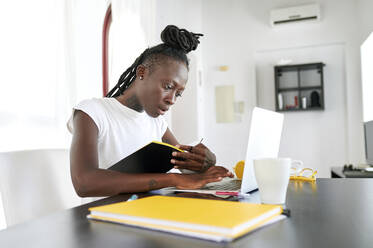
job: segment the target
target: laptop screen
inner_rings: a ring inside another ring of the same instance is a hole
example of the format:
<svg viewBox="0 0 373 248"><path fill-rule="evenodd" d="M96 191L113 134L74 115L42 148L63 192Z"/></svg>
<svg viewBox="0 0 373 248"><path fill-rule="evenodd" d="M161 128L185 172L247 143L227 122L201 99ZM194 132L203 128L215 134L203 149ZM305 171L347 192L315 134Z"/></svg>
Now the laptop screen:
<svg viewBox="0 0 373 248"><path fill-rule="evenodd" d="M245 162L245 166L241 188L241 193L246 193L256 189L257 185L254 173L253 164L253 159L264 158L274 158L278 157L283 126L284 115L283 114L260 108L256 107L253 109L252 116Z"/></svg>

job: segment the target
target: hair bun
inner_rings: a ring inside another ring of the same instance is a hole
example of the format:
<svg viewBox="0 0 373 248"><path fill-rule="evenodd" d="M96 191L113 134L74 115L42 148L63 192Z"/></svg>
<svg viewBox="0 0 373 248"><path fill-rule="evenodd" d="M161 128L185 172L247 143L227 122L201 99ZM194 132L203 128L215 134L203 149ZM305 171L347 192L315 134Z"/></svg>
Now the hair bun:
<svg viewBox="0 0 373 248"><path fill-rule="evenodd" d="M203 34L197 34L190 32L185 29L180 29L177 27L173 25L169 25L162 31L161 35L161 39L165 44L177 49L180 49L186 53L188 53L193 50L195 50L200 42L199 40L198 40L200 36L203 36Z"/></svg>

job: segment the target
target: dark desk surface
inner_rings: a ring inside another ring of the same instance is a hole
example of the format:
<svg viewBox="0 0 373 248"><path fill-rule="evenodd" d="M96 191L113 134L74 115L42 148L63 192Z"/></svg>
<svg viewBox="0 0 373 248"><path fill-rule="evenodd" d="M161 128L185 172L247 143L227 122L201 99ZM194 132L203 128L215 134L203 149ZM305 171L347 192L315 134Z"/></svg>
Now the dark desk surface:
<svg viewBox="0 0 373 248"><path fill-rule="evenodd" d="M200 240L153 231L145 230L107 223L90 221L85 218L88 213L88 207L126 200L130 195L121 195L105 199L86 205L63 211L0 231L0 247L101 247L235 247L340 247L373 247L373 179L318 179L316 184L304 183L290 183L287 196L287 206L291 211L291 217L267 227L255 231L231 243L226 244ZM258 201L258 192L249 201Z"/></svg>

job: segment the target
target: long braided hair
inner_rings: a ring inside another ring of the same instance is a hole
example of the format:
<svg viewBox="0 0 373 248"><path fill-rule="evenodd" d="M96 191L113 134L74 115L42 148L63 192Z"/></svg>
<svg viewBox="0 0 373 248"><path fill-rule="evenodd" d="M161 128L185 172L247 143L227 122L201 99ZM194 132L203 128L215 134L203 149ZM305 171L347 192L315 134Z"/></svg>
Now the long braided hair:
<svg viewBox="0 0 373 248"><path fill-rule="evenodd" d="M110 91L105 97L116 97L122 94L131 84L136 78L136 70L139 65L144 65L150 69L157 62L163 57L166 56L185 63L188 68L189 64L186 54L193 50L195 50L200 42L199 41L199 37L204 35L190 32L184 29L180 29L173 25L169 25L161 32L161 39L163 43L153 47L145 49L145 50L135 61L120 77L117 84Z"/></svg>

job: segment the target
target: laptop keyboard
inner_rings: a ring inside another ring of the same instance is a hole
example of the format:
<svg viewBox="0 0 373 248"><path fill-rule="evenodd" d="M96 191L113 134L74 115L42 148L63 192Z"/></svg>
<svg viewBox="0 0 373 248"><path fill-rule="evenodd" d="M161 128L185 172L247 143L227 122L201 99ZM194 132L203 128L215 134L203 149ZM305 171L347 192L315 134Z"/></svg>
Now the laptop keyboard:
<svg viewBox="0 0 373 248"><path fill-rule="evenodd" d="M201 188L203 190L213 190L232 191L236 191L240 189L241 187L241 180L236 179L233 179L229 180L225 180L218 182L214 183L210 183Z"/></svg>

